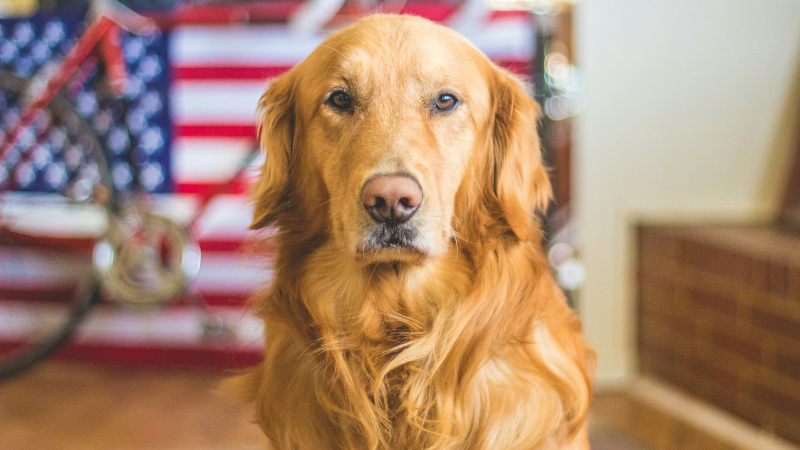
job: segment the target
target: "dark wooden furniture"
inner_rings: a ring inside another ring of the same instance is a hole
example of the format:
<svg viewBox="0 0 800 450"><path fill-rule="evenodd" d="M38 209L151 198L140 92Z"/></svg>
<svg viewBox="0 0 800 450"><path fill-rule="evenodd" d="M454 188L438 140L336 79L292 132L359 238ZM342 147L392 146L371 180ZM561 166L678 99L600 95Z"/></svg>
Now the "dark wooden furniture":
<svg viewBox="0 0 800 450"><path fill-rule="evenodd" d="M773 221L764 224L703 226L668 225L641 225L638 230L638 343L640 370L646 376L660 379L785 439L800 445L800 135L794 153L780 211Z"/></svg>

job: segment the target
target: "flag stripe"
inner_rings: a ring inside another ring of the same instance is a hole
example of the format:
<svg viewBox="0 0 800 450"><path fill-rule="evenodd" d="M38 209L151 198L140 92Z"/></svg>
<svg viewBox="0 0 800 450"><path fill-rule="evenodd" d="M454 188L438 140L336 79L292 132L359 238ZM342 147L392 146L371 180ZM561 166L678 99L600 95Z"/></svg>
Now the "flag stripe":
<svg viewBox="0 0 800 450"><path fill-rule="evenodd" d="M181 182L176 184L176 193L183 194L193 194L205 197L217 194L221 185L220 183L208 182ZM249 190L249 183L243 180L237 180L225 190L226 193L233 194L246 194Z"/></svg>
<svg viewBox="0 0 800 450"><path fill-rule="evenodd" d="M232 138L246 138L255 139L256 133L256 128L254 122L237 123L225 122L221 120L218 122L214 122L179 123L175 125L175 135L182 137L209 137Z"/></svg>
<svg viewBox="0 0 800 450"><path fill-rule="evenodd" d="M170 28L177 25L196 24L234 25L248 22L273 21L284 21L296 13L303 3L297 0L274 0L269 2L249 1L238 4L231 2L226 2L222 4L206 3L180 3L177 9L166 14L155 14L151 15L161 27Z"/></svg>
<svg viewBox="0 0 800 450"><path fill-rule="evenodd" d="M173 82L190 81L217 81L226 80L231 82L246 81L265 81L277 77L290 70L293 66L178 66L173 69ZM495 60L495 63L516 73L522 75L528 74L530 61L526 60Z"/></svg>
<svg viewBox="0 0 800 450"><path fill-rule="evenodd" d="M110 345L102 342L92 343L81 342L69 343L56 351L53 358L58 360L87 361L109 365L132 366L149 365L163 367L214 369L240 369L255 365L263 359L262 349L241 348L235 345L228 347L221 347L200 338L200 343L191 347L176 347L162 344L157 346L150 344L146 341L141 341L123 346L119 345ZM4 348L0 343L0 352Z"/></svg>
<svg viewBox="0 0 800 450"><path fill-rule="evenodd" d="M325 38L321 35L293 35L286 26L270 25L262 25L236 29L234 32L228 27L204 26L191 26L181 27L173 31L170 48L173 67L231 66L235 67L262 66L267 65L280 68L291 67L300 62L314 50ZM527 17L509 16L485 22L481 28L464 30L464 36L489 57L495 60L527 60L531 58L534 46L534 34Z"/></svg>
<svg viewBox="0 0 800 450"><path fill-rule="evenodd" d="M211 66L204 65L200 66L176 66L173 70L174 81L211 80L225 80L236 81L245 80L249 81L260 80L266 80L280 75L290 70L292 66L243 66L239 65L235 66Z"/></svg>
<svg viewBox="0 0 800 450"><path fill-rule="evenodd" d="M218 122L229 123L248 124L255 123L255 118L258 100L265 89L265 83L261 81L242 81L233 83L228 80L206 80L202 81L184 81L174 83L172 89L172 102L174 119L179 124L201 124Z"/></svg>
<svg viewBox="0 0 800 450"><path fill-rule="evenodd" d="M276 22L285 22L298 13L304 3L297 0L291 1L275 1L265 2L249 1L238 5L230 2L220 5L209 3L183 4L175 11L168 14L153 14L152 16L162 27L170 28L178 24L211 25L234 25L249 22L253 23L269 21ZM398 13L416 15L440 22L447 20L458 10L460 4L449 1L443 1L411 0L403 3ZM331 21L335 24L351 21L359 16L377 12L393 12L379 7L373 11L365 10L345 4L339 12ZM501 16L516 15L523 12L519 11L505 11L492 14L495 16Z"/></svg>
<svg viewBox="0 0 800 450"><path fill-rule="evenodd" d="M211 317L229 326L233 334L229 337L209 335L206 328L206 314L196 307L178 306L147 312L120 308L113 305L98 305L78 330L71 343L57 353L72 359L83 354L87 359L111 362L140 364L146 362L186 365L199 358L207 364L217 367L230 367L230 356L242 357L247 355L249 363L255 361L263 347L262 326L259 320L242 312L241 307L210 307L208 311ZM0 314L0 345L7 348L19 340L20 325L24 320L13 323L3 321L3 317L25 318L25 314L42 314L44 305L0 304L0 311L6 308L8 314ZM105 357L99 358L97 352L102 352Z"/></svg>
<svg viewBox="0 0 800 450"><path fill-rule="evenodd" d="M213 26L184 26L174 30L171 37L171 57L173 66L202 66L210 64L221 66L225 65L242 66L257 66L265 63L280 67L293 66L307 56L323 41L324 37L319 35L309 36L293 36L286 26L278 25L255 25L244 27Z"/></svg>
<svg viewBox="0 0 800 450"><path fill-rule="evenodd" d="M246 294L267 285L272 280L272 273L267 264L271 257L269 252L252 253L246 256L242 251L242 242L215 241L202 254L202 260L197 278L192 284L202 295L209 294L217 295ZM91 262L88 257L78 260L69 255L39 254L29 254L22 258L5 253L0 256L0 267L10 268L15 263L18 270L4 270L0 277L0 285L5 294L0 299L0 303L14 297L8 293L15 292L35 292L44 293L63 292L83 279L91 268Z"/></svg>
<svg viewBox="0 0 800 450"><path fill-rule="evenodd" d="M181 184L188 181L223 184L232 178L240 169L245 158L253 151L254 143L249 139L205 138L180 138L175 141L173 148L173 172L176 179L181 180Z"/></svg>

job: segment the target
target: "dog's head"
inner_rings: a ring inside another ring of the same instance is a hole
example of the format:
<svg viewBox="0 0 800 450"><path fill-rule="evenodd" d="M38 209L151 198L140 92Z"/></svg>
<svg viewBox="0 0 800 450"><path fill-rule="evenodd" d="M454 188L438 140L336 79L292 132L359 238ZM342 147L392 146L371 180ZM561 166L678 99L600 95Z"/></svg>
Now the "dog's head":
<svg viewBox="0 0 800 450"><path fill-rule="evenodd" d="M334 34L291 71L275 80L261 99L261 142L267 154L260 181L256 184L253 229L275 223L285 231L332 239L344 252L363 264L386 262L419 262L444 254L457 238L466 243L497 238L527 240L534 238L534 211L547 203L551 186L542 165L537 132L538 106L525 93L521 84L452 30L416 17L380 15L367 18Z"/></svg>

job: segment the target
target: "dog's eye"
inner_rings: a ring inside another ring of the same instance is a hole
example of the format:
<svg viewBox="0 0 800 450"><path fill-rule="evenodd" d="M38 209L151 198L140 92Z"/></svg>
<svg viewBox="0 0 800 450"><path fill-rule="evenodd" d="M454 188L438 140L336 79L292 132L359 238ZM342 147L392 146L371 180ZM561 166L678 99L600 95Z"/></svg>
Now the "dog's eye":
<svg viewBox="0 0 800 450"><path fill-rule="evenodd" d="M458 99L454 95L445 93L438 96L435 102L435 106L437 110L442 111L447 111L453 109L458 102Z"/></svg>
<svg viewBox="0 0 800 450"><path fill-rule="evenodd" d="M353 101L349 94L343 91L334 91L328 98L327 103L337 109L341 110L345 110L349 109L352 105Z"/></svg>

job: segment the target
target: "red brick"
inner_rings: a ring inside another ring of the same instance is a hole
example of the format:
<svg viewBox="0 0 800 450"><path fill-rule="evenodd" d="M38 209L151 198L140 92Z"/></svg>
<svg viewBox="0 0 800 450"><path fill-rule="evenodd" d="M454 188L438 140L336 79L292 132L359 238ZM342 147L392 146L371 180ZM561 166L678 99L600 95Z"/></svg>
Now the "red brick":
<svg viewBox="0 0 800 450"><path fill-rule="evenodd" d="M735 299L732 295L725 293L712 291L710 287L695 287L689 289L688 298L691 303L696 307L708 309L720 313L733 319L736 312L736 303Z"/></svg>
<svg viewBox="0 0 800 450"><path fill-rule="evenodd" d="M753 264L751 258L743 254L726 249L722 249L718 254L720 260L717 267L718 274L730 279L734 279L742 283L749 283Z"/></svg>
<svg viewBox="0 0 800 450"><path fill-rule="evenodd" d="M796 355L791 355L783 349L779 348L775 356L774 365L776 370L780 373L788 377L796 380L800 383L800 357Z"/></svg>
<svg viewBox="0 0 800 450"><path fill-rule="evenodd" d="M775 428L782 437L800 440L800 307L800 265L787 266L780 260L760 260L680 234L679 228L644 228L640 229L639 293L639 347L642 372L662 379L766 429Z"/></svg>
<svg viewBox="0 0 800 450"><path fill-rule="evenodd" d="M768 291L769 293L783 297L787 297L789 290L789 268L783 264L770 263L768 267Z"/></svg>
<svg viewBox="0 0 800 450"><path fill-rule="evenodd" d="M707 261L711 259L710 257L713 252L713 248L707 246L694 240L688 239L682 240L681 247L682 262L688 266L695 268L702 268L707 266Z"/></svg>
<svg viewBox="0 0 800 450"><path fill-rule="evenodd" d="M643 343L640 348L641 352L640 357L640 368L642 373L648 375L656 375L669 378L673 375L675 366L674 359L674 353L669 350L656 346Z"/></svg>
<svg viewBox="0 0 800 450"><path fill-rule="evenodd" d="M746 421L756 426L767 429L773 427L775 413L768 407L759 401L750 392L742 392L738 404L738 408L735 414Z"/></svg>
<svg viewBox="0 0 800 450"><path fill-rule="evenodd" d="M662 358L667 358L672 359L675 354L675 348L668 340L664 338L664 334L656 331L651 327L648 331L642 332L640 337L641 341L641 345L646 351Z"/></svg>
<svg viewBox="0 0 800 450"><path fill-rule="evenodd" d="M666 339L664 333L659 332L653 327L643 327L640 332L639 345L640 361L643 372L648 373L653 373L666 375L671 374L674 370L676 359L676 348L672 345L670 340Z"/></svg>
<svg viewBox="0 0 800 450"><path fill-rule="evenodd" d="M654 227L644 226L639 228L639 246L641 254L650 255L657 255L664 259L675 259L679 258L680 252L680 245L679 241L673 234L661 227Z"/></svg>
<svg viewBox="0 0 800 450"><path fill-rule="evenodd" d="M726 249L713 246L695 241L690 241L686 240L683 246L683 262L696 269L711 273L740 283L749 283L751 273L752 261L745 255Z"/></svg>
<svg viewBox="0 0 800 450"><path fill-rule="evenodd" d="M716 354L705 354L708 352L703 352L704 354L695 354L691 359L691 364L690 368L698 377L698 379L713 380L713 384L720 384L728 386L732 390L736 391L740 382L739 377L727 367L724 361L720 363L719 361L715 360Z"/></svg>
<svg viewBox="0 0 800 450"><path fill-rule="evenodd" d="M794 443L800 445L800 421L796 416L792 417L788 417L780 413L776 418L774 430L776 435Z"/></svg>
<svg viewBox="0 0 800 450"><path fill-rule="evenodd" d="M679 352L682 348L690 339L687 339L680 328L675 328L664 320L663 316L645 316L640 319L640 336L652 346L657 346L664 349L668 349L673 353Z"/></svg>
<svg viewBox="0 0 800 450"><path fill-rule="evenodd" d="M767 331L774 335L778 335L800 341L800 320L795 319L773 313L760 308L754 308L751 312L751 318L754 325L765 331Z"/></svg>
<svg viewBox="0 0 800 450"><path fill-rule="evenodd" d="M763 358L763 349L760 343L743 331L732 328L723 329L714 329L709 332L709 341L712 346L732 353L755 363L760 363Z"/></svg>
<svg viewBox="0 0 800 450"><path fill-rule="evenodd" d="M795 304L800 305L800 266L795 265L789 267L789 289L788 296L787 300Z"/></svg>
<svg viewBox="0 0 800 450"><path fill-rule="evenodd" d="M784 392L780 392L772 387L761 384L757 384L754 388L753 393L756 398L769 407L781 413L790 417L794 417L800 419L800 396L794 396L788 395Z"/></svg>
<svg viewBox="0 0 800 450"><path fill-rule="evenodd" d="M637 268L637 277L640 282L647 283L655 283L663 286L665 279L675 283L675 275L679 273L679 268L674 261L655 255L644 253L640 255Z"/></svg>
<svg viewBox="0 0 800 450"><path fill-rule="evenodd" d="M680 338L685 336L694 332L695 326L693 318L685 315L681 310L656 302L649 302L642 306L641 316L644 321L640 327L642 331L646 331L647 323L653 324L657 327L665 327L669 329L672 334L671 338Z"/></svg>
<svg viewBox="0 0 800 450"><path fill-rule="evenodd" d="M671 308L676 298L674 283L664 277L647 277L640 281L639 288L639 299L641 305L656 308Z"/></svg>
<svg viewBox="0 0 800 450"><path fill-rule="evenodd" d="M740 416L743 408L739 400L738 392L738 388L730 388L724 384L720 383L710 383L708 386L708 401L712 404L726 410L730 413L735 415Z"/></svg>
<svg viewBox="0 0 800 450"><path fill-rule="evenodd" d="M751 288L758 293L769 293L769 262L760 260L755 260L751 268L750 283Z"/></svg>
<svg viewBox="0 0 800 450"><path fill-rule="evenodd" d="M711 400L709 392L705 388L708 381L698 377L696 372L691 369L687 364L682 364L678 363L673 372L671 381L678 386L690 394L707 401Z"/></svg>

